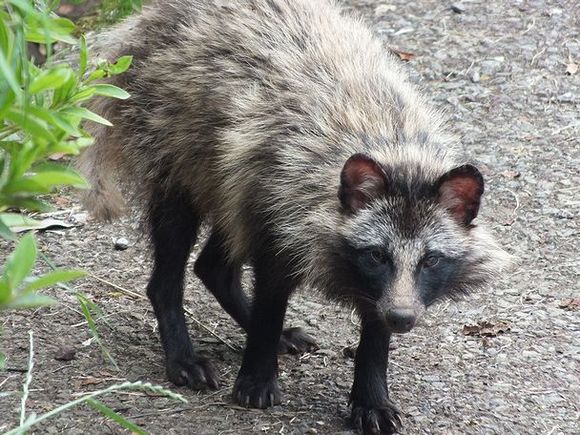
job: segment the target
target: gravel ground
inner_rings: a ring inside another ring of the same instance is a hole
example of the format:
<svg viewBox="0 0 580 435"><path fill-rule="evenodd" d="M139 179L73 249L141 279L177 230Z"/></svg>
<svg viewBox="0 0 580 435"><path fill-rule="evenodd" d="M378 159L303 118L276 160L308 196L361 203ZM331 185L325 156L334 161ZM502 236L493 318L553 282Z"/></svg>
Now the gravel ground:
<svg viewBox="0 0 580 435"><path fill-rule="evenodd" d="M404 413L405 434L578 434L579 426L580 381L579 376L580 343L578 233L580 171L580 30L578 1L466 1L454 4L432 0L402 1L342 0L347 7L361 14L391 46L408 54L411 73L438 105L450 113L454 128L463 136L466 153L483 169L488 185L483 215L519 264L494 288L458 303L443 303L433 308L413 332L395 338L389 371L392 397ZM59 290L60 306L31 312L1 313L2 349L9 357L8 371L0 372L0 388L3 393L17 392L23 383L28 353L28 329L35 332L35 367L28 409L40 414L77 396L125 380L142 380L166 385L162 356L152 309L145 299L128 295L122 288L143 296L150 265L145 242L136 230L135 219L127 218L108 227L89 221L77 228L39 234L41 249L60 266L83 267L93 276L76 286L99 304L110 326L100 322L102 339L119 366L118 370L103 360L99 346L92 340L73 294ZM188 278L189 325L195 342L217 363L223 387L215 393L200 393L178 389L190 401L186 406L135 391L106 399L107 404L153 433L232 434L252 433L315 434L349 433L347 397L352 380L353 362L350 347L357 342L357 321L347 312L303 291L291 303L287 324L303 326L319 340L321 351L301 357L281 356L281 384L284 394L283 405L267 411L243 410L233 406L228 396L241 360L242 334L191 274ZM47 422L37 433L119 433L119 428L87 407L80 407ZM0 432L15 426L18 418L19 395L0 396ZM72 194L55 198L62 217L81 212ZM54 359L67 345L77 351L70 362ZM130 245L123 251L114 250L113 241L124 236ZM0 258L10 248L0 243Z"/></svg>

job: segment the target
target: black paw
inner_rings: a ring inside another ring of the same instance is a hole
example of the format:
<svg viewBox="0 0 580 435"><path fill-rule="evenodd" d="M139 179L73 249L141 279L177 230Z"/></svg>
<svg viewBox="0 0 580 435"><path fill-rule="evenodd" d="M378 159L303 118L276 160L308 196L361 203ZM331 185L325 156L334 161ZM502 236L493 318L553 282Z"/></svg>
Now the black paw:
<svg viewBox="0 0 580 435"><path fill-rule="evenodd" d="M178 359L169 359L167 362L167 375L170 381L179 386L186 386L196 390L203 390L208 388L213 389L218 389L218 378L212 364L207 358L198 356L191 356L193 357Z"/></svg>
<svg viewBox="0 0 580 435"><path fill-rule="evenodd" d="M319 347L314 339L301 328L297 327L285 329L282 333L279 344L278 351L279 354L300 354L309 352L313 352L319 349Z"/></svg>
<svg viewBox="0 0 580 435"><path fill-rule="evenodd" d="M399 412L393 404L388 403L381 407L372 408L353 404L351 416L351 420L354 427L357 432L365 435L370 434L390 435L395 433L402 428L402 421Z"/></svg>
<svg viewBox="0 0 580 435"><path fill-rule="evenodd" d="M266 379L259 379L253 376L247 376L239 375L235 383L233 390L233 398L236 403L247 408L259 408L261 409L280 404L281 399L281 395L276 378Z"/></svg>

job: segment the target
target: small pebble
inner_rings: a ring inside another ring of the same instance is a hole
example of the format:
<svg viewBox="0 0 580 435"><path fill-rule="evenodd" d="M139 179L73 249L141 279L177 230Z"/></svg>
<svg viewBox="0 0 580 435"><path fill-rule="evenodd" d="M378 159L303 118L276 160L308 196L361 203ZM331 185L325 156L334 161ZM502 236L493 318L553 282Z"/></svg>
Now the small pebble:
<svg viewBox="0 0 580 435"><path fill-rule="evenodd" d="M122 237L114 241L114 249L117 250L122 251L128 249L129 245L129 241L126 238Z"/></svg>
<svg viewBox="0 0 580 435"><path fill-rule="evenodd" d="M454 4L450 6L450 9L455 13L460 14L465 12L465 8L460 4Z"/></svg>

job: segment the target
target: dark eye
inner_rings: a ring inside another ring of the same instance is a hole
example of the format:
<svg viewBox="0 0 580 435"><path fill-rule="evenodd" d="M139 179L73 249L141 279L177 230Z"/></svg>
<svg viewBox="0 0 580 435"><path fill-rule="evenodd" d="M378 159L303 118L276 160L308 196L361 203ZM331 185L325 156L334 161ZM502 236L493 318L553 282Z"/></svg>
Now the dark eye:
<svg viewBox="0 0 580 435"><path fill-rule="evenodd" d="M387 263L388 259L388 257L386 253L385 252L378 249L377 249L370 251L370 255L373 261L378 264L383 264Z"/></svg>
<svg viewBox="0 0 580 435"><path fill-rule="evenodd" d="M424 268L431 268L435 266L439 263L440 259L440 257L436 255L432 254L430 254L425 257L422 264Z"/></svg>

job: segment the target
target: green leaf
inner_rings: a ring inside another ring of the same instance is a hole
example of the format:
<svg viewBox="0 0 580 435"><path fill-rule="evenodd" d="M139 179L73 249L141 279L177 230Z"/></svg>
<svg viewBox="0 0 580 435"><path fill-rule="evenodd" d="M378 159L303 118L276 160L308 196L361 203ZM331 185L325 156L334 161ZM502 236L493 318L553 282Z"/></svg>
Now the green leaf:
<svg viewBox="0 0 580 435"><path fill-rule="evenodd" d="M117 60L114 64L110 65L109 70L110 74L113 75L117 75L127 71L131 64L133 59L133 57L129 55L125 56L123 56L118 59Z"/></svg>
<svg viewBox="0 0 580 435"><path fill-rule="evenodd" d="M53 99L51 107L55 108L64 103L68 101L69 96L78 85L78 80L76 75L71 74L69 78L61 87L57 88L54 92Z"/></svg>
<svg viewBox="0 0 580 435"><path fill-rule="evenodd" d="M22 238L6 261L3 271L3 277L5 277L10 288L15 289L31 272L36 260L37 252L36 242L33 235L29 233Z"/></svg>
<svg viewBox="0 0 580 435"><path fill-rule="evenodd" d="M73 108L68 108L63 110L63 114L64 113L72 115L77 116L83 119L87 119L104 125L111 126L113 125L107 120L85 108L81 107L75 107Z"/></svg>
<svg viewBox="0 0 580 435"><path fill-rule="evenodd" d="M50 110L40 106L28 106L28 112L32 114L36 117L44 121L49 125L55 126L59 128L70 135L78 134L78 130L73 126L65 119L56 112Z"/></svg>
<svg viewBox="0 0 580 435"><path fill-rule="evenodd" d="M30 42L49 44L60 41L70 44L76 44L77 40L71 35L75 28L74 23L68 19L60 17L54 18L51 17L49 20L44 19L40 25L31 18L32 17L27 16L25 35L25 39Z"/></svg>
<svg viewBox="0 0 580 435"><path fill-rule="evenodd" d="M58 269L41 276L33 278L31 282L24 287L23 292L28 292L37 290L42 288L51 287L59 283L66 282L78 279L86 275L86 272L79 270L60 270Z"/></svg>
<svg viewBox="0 0 580 435"><path fill-rule="evenodd" d="M98 411L103 415L112 421L117 423L124 428L130 430L132 433L140 435L147 435L147 432L140 427L134 423L126 419L122 416L117 413L113 410L105 405L101 402L95 399L87 398L86 402L92 407Z"/></svg>
<svg viewBox="0 0 580 435"><path fill-rule="evenodd" d="M63 34L70 34L75 31L76 27L74 23L70 19L62 17L58 17L54 18L51 18L50 22L53 30L60 32Z"/></svg>
<svg viewBox="0 0 580 435"><path fill-rule="evenodd" d="M11 157L9 149L12 149L13 142L6 141L4 142L0 142L0 191L2 191L3 187L7 184L12 177L12 174L10 169L11 163Z"/></svg>
<svg viewBox="0 0 580 435"><path fill-rule="evenodd" d="M45 167L40 167L33 169L31 173L26 175L21 178L14 181L5 186L4 193L15 194L19 192L48 193L56 186L62 186L66 185L78 188L87 188L90 186L83 177L76 171L72 169L58 165L44 165Z"/></svg>
<svg viewBox="0 0 580 435"><path fill-rule="evenodd" d="M0 202L11 207L33 211L47 212L53 210L52 206L41 200L33 198L23 197L9 197L7 201L5 198L0 198Z"/></svg>
<svg viewBox="0 0 580 435"><path fill-rule="evenodd" d="M15 195L32 194L45 194L50 193L52 189L52 185L45 185L38 182L30 178L25 177L12 181L4 187L4 193L9 195L11 194Z"/></svg>
<svg viewBox="0 0 580 435"><path fill-rule="evenodd" d="M49 89L56 89L60 87L69 80L71 73L70 68L62 67L58 67L52 69L44 70L35 78L29 88L29 92L33 94Z"/></svg>
<svg viewBox="0 0 580 435"><path fill-rule="evenodd" d="M0 237L4 238L4 239L13 241L17 240L16 235L12 231L9 225L8 225L4 222L3 218L5 214L1 215L0 216Z"/></svg>
<svg viewBox="0 0 580 435"><path fill-rule="evenodd" d="M39 119L33 116L29 113L25 113L18 109L14 108L6 113L5 117L20 127L24 131L36 138L42 138L50 142L56 141L56 139L48 129L46 123Z"/></svg>
<svg viewBox="0 0 580 435"><path fill-rule="evenodd" d="M116 86L107 84L95 84L90 87L95 90L95 94L110 97L124 100L130 97L129 93Z"/></svg>
<svg viewBox="0 0 580 435"><path fill-rule="evenodd" d="M48 296L39 294L31 293L26 294L18 295L8 303L0 307L3 309L24 309L40 307L44 306L53 305L58 302L56 300Z"/></svg>
<svg viewBox="0 0 580 435"><path fill-rule="evenodd" d="M20 86L8 61L5 56L3 51L0 51L0 81L5 81L16 95L20 95L21 91Z"/></svg>
<svg viewBox="0 0 580 435"><path fill-rule="evenodd" d="M88 75L90 76L86 79L86 83L103 78L107 74L102 69L98 69L93 71Z"/></svg>
<svg viewBox="0 0 580 435"><path fill-rule="evenodd" d="M69 135L76 136L80 135L80 132L78 128L70 123L66 118L61 116L58 112L52 112L51 110L50 114L54 124L59 128Z"/></svg>
<svg viewBox="0 0 580 435"><path fill-rule="evenodd" d="M9 16L5 19L2 15L0 18L0 52L5 53L10 53L13 46L13 36L11 31L8 26L8 22Z"/></svg>
<svg viewBox="0 0 580 435"><path fill-rule="evenodd" d="M0 119L3 119L5 117L5 113L11 108L14 103L16 99L16 95L8 84L8 83L0 81Z"/></svg>
<svg viewBox="0 0 580 435"><path fill-rule="evenodd" d="M7 2L18 8L26 15L34 16L38 13L37 12L32 6L29 1L23 0L7 0Z"/></svg>
<svg viewBox="0 0 580 435"><path fill-rule="evenodd" d="M0 278L0 307L1 307L7 303L11 298L12 293L10 288L5 278L1 277Z"/></svg>
<svg viewBox="0 0 580 435"><path fill-rule="evenodd" d="M76 103L90 99L93 95L95 95L96 91L93 87L89 87L81 90L70 98L70 102L72 103Z"/></svg>
<svg viewBox="0 0 580 435"><path fill-rule="evenodd" d="M51 170L38 170L27 179L44 186L51 186L68 185L79 188L87 188L89 185L84 178L73 169L64 167L55 167Z"/></svg>
<svg viewBox="0 0 580 435"><path fill-rule="evenodd" d="M86 39L84 35L82 35L80 39L80 49L79 72L79 78L83 77L86 71L88 62L88 51L87 46Z"/></svg>
<svg viewBox="0 0 580 435"><path fill-rule="evenodd" d="M24 228L29 229L33 229L41 225L39 221L22 214L14 213L5 213L0 215L0 224L2 223L8 227L11 232L15 233L20 232L24 230ZM15 238L11 240L15 240Z"/></svg>
<svg viewBox="0 0 580 435"><path fill-rule="evenodd" d="M94 143L94 139L85 137L82 137L77 139L61 143L51 148L52 153L62 153L74 155L78 155L82 149Z"/></svg>

